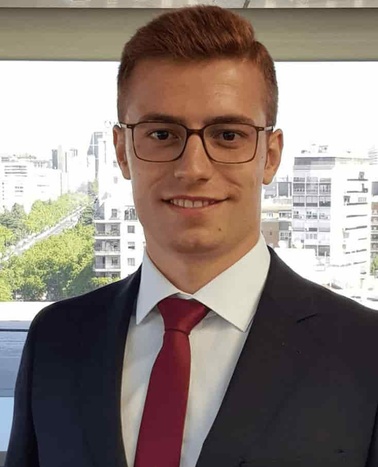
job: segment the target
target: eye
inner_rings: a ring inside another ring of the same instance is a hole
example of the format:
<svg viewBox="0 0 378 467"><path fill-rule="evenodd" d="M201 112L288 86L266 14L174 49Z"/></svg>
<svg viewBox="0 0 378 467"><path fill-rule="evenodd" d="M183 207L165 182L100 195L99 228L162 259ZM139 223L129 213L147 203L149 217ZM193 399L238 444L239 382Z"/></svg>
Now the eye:
<svg viewBox="0 0 378 467"><path fill-rule="evenodd" d="M244 131L244 128L239 128L231 127L233 128L217 127L213 127L210 134L211 138L219 143L226 143L239 142L248 138L248 134Z"/></svg>
<svg viewBox="0 0 378 467"><path fill-rule="evenodd" d="M171 135L173 134L167 130L160 129L158 130L150 131L149 136L157 140L164 141L175 135Z"/></svg>
<svg viewBox="0 0 378 467"><path fill-rule="evenodd" d="M220 135L221 138L226 141L233 141L239 136L236 132L228 130L225 130L221 132Z"/></svg>

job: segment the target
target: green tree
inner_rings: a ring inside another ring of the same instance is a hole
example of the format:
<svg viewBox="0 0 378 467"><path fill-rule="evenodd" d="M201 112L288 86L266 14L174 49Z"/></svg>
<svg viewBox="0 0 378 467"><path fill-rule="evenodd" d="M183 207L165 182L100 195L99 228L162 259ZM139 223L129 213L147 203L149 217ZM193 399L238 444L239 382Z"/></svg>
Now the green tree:
<svg viewBox="0 0 378 467"><path fill-rule="evenodd" d="M88 189L88 195L93 198L94 198L98 196L98 180L96 180L88 182L87 191Z"/></svg>
<svg viewBox="0 0 378 467"><path fill-rule="evenodd" d="M13 232L9 228L4 226L0 224L0 254L4 254L8 246L12 244L14 236Z"/></svg>
<svg viewBox="0 0 378 467"><path fill-rule="evenodd" d="M92 205L89 205L85 207L86 208L82 211L79 221L82 225L93 225L94 209Z"/></svg>
<svg viewBox="0 0 378 467"><path fill-rule="evenodd" d="M8 264L8 268L11 272L10 281L14 296L19 297L23 300L59 300L71 296L73 292L81 293L91 288L91 278L90 273L93 263L93 227L79 224L74 228L69 229L58 235L54 235L37 243L23 254L16 257L12 257Z"/></svg>
<svg viewBox="0 0 378 467"><path fill-rule="evenodd" d="M96 289L100 287L105 286L111 283L115 282L119 280L119 278L102 277L92 277L90 285L91 289L92 290Z"/></svg>
<svg viewBox="0 0 378 467"><path fill-rule="evenodd" d="M3 301L11 301L12 299L12 291L9 283L6 277L2 274L0 277L0 302Z"/></svg>
<svg viewBox="0 0 378 467"><path fill-rule="evenodd" d="M25 221L28 231L32 233L38 233L47 228L52 227L57 224L65 217L72 213L75 209L88 203L88 197L83 194L76 193L74 194L64 194L55 201L44 201L38 200L33 203L31 210Z"/></svg>
<svg viewBox="0 0 378 467"><path fill-rule="evenodd" d="M0 225L7 228L12 231L13 235L12 238L11 243L15 243L25 236L26 232L25 219L26 221L26 214L22 205L15 203L10 211L6 210L4 213L0 214Z"/></svg>
<svg viewBox="0 0 378 467"><path fill-rule="evenodd" d="M373 259L371 263L371 274L373 275L377 275L378 273L378 255L376 255Z"/></svg>

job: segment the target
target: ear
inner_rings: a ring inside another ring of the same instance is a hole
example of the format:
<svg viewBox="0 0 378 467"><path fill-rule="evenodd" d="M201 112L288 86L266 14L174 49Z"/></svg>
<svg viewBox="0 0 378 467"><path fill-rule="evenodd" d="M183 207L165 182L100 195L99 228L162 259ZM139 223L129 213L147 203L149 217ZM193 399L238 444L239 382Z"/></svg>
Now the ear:
<svg viewBox="0 0 378 467"><path fill-rule="evenodd" d="M282 130L278 129L269 136L267 152L264 170L263 183L266 185L270 184L274 177L279 167L281 161L281 157L283 148L283 134Z"/></svg>
<svg viewBox="0 0 378 467"><path fill-rule="evenodd" d="M117 160L123 176L125 179L130 180L131 178L129 164L126 155L125 131L125 130L114 124L113 129L113 142L115 149Z"/></svg>

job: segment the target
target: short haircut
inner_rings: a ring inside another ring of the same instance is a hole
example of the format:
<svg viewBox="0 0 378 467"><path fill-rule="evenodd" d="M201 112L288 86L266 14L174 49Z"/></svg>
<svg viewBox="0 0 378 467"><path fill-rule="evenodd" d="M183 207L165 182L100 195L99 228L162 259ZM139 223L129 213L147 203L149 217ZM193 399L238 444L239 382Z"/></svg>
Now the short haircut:
<svg viewBox="0 0 378 467"><path fill-rule="evenodd" d="M278 102L278 90L274 62L264 45L256 41L253 27L248 20L228 10L215 6L205 6L201 5L179 9L162 14L139 29L125 45L122 54L117 83L118 87L117 109L119 119L123 119L124 111L124 98L126 83L137 63L142 60L152 58L172 59L177 61L186 62L226 58L247 59L256 64L262 74L266 88L265 109L267 121L266 125L275 125L276 121Z"/></svg>

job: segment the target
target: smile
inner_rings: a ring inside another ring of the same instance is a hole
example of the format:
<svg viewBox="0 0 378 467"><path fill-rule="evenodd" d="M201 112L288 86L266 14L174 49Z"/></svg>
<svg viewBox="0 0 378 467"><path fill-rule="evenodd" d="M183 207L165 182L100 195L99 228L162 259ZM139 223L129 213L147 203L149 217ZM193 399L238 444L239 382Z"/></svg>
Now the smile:
<svg viewBox="0 0 378 467"><path fill-rule="evenodd" d="M183 208L190 209L197 208L201 208L209 206L209 205L217 203L217 201L215 200L201 200L179 199L172 199L168 201L174 205Z"/></svg>

